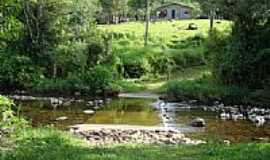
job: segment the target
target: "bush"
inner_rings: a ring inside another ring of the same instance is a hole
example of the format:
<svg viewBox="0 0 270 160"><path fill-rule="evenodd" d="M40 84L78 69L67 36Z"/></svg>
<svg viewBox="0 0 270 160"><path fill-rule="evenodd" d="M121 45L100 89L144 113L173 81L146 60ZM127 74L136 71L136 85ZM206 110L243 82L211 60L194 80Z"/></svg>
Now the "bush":
<svg viewBox="0 0 270 160"><path fill-rule="evenodd" d="M120 66L119 68L123 68L123 73L122 73L125 78L139 78L143 75L148 73L151 71L151 67L147 59L144 54L145 53L143 49L134 49L134 50L127 52L121 53L119 56L121 61Z"/></svg>
<svg viewBox="0 0 270 160"><path fill-rule="evenodd" d="M2 96L0 96L0 119L1 117L0 124L0 135L1 137L1 132L9 132L9 133L17 131L23 127L27 124L26 121L19 117L17 117L15 113L11 108L15 106L14 103L7 98Z"/></svg>
<svg viewBox="0 0 270 160"><path fill-rule="evenodd" d="M179 50L172 50L171 52L173 61L175 62L175 66L178 68L186 68L196 66L205 65L206 63L206 61L204 57L204 48L202 47L194 47L192 48L188 48Z"/></svg>
<svg viewBox="0 0 270 160"><path fill-rule="evenodd" d="M93 95L91 96L99 95L103 93L103 91L111 89L110 85L111 86L113 82L112 71L107 68L108 67L101 66L97 66L84 72L80 72L76 74L73 74L64 79L44 79L35 84L34 88L34 92L36 93L45 94L68 95L72 95L76 92L80 92L84 95Z"/></svg>
<svg viewBox="0 0 270 160"><path fill-rule="evenodd" d="M203 78L196 80L173 81L169 82L163 86L164 90L174 99L179 100L183 100L196 99L204 103L211 103L215 101L221 101L225 103L230 104L247 103L247 93L248 93L246 89L242 89L235 86L228 86L220 84L214 81L207 77L203 77Z"/></svg>
<svg viewBox="0 0 270 160"><path fill-rule="evenodd" d="M2 91L5 90L22 89L29 88L31 87L33 82L41 77L42 77L41 70L36 66L35 66L29 58L25 56L16 56L18 55L12 56L7 56L5 52L0 55L0 88Z"/></svg>

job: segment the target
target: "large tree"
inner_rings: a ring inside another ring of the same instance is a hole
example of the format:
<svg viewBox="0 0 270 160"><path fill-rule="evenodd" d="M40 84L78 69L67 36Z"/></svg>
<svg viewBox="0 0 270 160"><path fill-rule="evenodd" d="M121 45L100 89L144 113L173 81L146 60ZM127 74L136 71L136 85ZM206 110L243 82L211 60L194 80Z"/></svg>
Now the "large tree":
<svg viewBox="0 0 270 160"><path fill-rule="evenodd" d="M127 11L127 0L99 0L102 8L102 13L103 15L106 19L107 23L113 22L114 23L118 23L120 20L121 16L126 14L125 11L126 9Z"/></svg>
<svg viewBox="0 0 270 160"><path fill-rule="evenodd" d="M223 82L233 84L239 85L247 87L257 87L259 88L266 84L270 85L270 67L269 63L270 59L270 43L269 39L270 35L270 0L220 0L220 9L223 14L229 19L233 21L232 31L231 35L225 43L221 43L218 47L215 53L215 64L214 68L216 74L221 78Z"/></svg>

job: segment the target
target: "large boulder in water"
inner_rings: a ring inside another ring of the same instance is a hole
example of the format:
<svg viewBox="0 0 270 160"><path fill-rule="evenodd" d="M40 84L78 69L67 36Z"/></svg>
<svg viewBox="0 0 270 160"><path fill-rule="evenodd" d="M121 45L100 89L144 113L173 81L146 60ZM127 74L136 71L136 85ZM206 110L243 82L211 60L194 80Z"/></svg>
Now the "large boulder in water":
<svg viewBox="0 0 270 160"><path fill-rule="evenodd" d="M86 114L91 115L95 114L95 111L91 110L84 110L83 113Z"/></svg>
<svg viewBox="0 0 270 160"><path fill-rule="evenodd" d="M206 123L204 119L200 118L197 118L193 120L190 124L190 126L195 127L205 127L206 125Z"/></svg>

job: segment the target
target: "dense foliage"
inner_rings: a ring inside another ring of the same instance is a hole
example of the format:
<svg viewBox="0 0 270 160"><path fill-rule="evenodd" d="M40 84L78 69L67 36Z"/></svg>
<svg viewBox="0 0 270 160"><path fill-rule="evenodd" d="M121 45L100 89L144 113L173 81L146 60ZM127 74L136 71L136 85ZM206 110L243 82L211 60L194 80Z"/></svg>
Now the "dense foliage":
<svg viewBox="0 0 270 160"><path fill-rule="evenodd" d="M224 6L228 6L224 10L230 10L230 13L224 12L227 13L228 17L234 21L234 23L231 36L227 37L228 38L218 36L212 37L215 39L210 43L214 44L213 42L219 43L215 48L215 49L219 48L219 52L214 51L214 66L216 75L223 81L228 84L234 84L242 86L256 88L260 88L264 85L270 85L269 82L270 69L269 62L270 54L269 50L270 44L269 40L270 34L270 22L269 24L270 16L268 12L270 7L270 3L267 1L257 1L250 0L246 1L240 1L230 2L232 3Z"/></svg>
<svg viewBox="0 0 270 160"><path fill-rule="evenodd" d="M25 89L40 93L56 92L54 93L67 93L72 94L77 91L80 91L93 94L99 92L109 86L110 76L111 70L104 66L96 67L96 65L102 65L105 61L110 64L107 60L110 59L110 37L104 35L96 29L94 20L95 12L98 9L96 1L58 0L31 0L27 1L5 0L0 3L1 8L0 13L1 24L0 31L0 52L1 56L0 61L0 87L2 91L20 89Z"/></svg>
<svg viewBox="0 0 270 160"><path fill-rule="evenodd" d="M15 105L12 101L5 97L1 96L0 97L0 141L1 139L2 134L13 133L18 131L18 128L22 128L22 127L26 126L27 122L21 118L17 115L15 114L17 114L14 110L16 109Z"/></svg>
<svg viewBox="0 0 270 160"><path fill-rule="evenodd" d="M270 55L269 49L270 45L269 41L270 33L269 19L270 17L269 13L270 5L269 1L242 0L236 1L218 0L220 1L215 1L215 4L206 4L212 1L205 1L204 6L206 10L210 8L217 7L222 15L233 21L232 31L226 33L214 30L210 31L210 37L207 41L205 56L212 69L212 76L210 82L208 79L183 82L170 82L168 86L168 92L177 95L181 95L185 97L191 97L203 100L214 99L218 98L223 101L238 103L257 104L267 106L269 105L270 70L269 61ZM215 86L226 86L222 88ZM229 89L231 88L236 88L233 90ZM230 97L229 101L226 97Z"/></svg>

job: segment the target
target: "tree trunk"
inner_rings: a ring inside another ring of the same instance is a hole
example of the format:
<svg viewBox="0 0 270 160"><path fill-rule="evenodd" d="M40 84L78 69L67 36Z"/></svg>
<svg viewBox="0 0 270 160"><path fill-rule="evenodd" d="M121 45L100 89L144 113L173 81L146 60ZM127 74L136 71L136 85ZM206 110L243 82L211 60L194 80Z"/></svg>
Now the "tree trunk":
<svg viewBox="0 0 270 160"><path fill-rule="evenodd" d="M214 12L212 9L210 12L210 32L213 30L214 26Z"/></svg>
<svg viewBox="0 0 270 160"><path fill-rule="evenodd" d="M145 43L144 41L144 46L147 46L148 44L149 30L150 17L150 13L149 10L150 12L149 5L149 0L146 0L146 8L145 23L145 35L144 39Z"/></svg>
<svg viewBox="0 0 270 160"><path fill-rule="evenodd" d="M55 62L53 65L53 78L56 78L57 76L57 66Z"/></svg>

